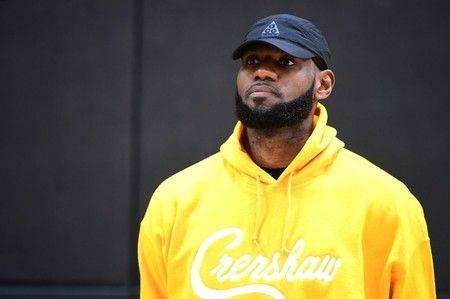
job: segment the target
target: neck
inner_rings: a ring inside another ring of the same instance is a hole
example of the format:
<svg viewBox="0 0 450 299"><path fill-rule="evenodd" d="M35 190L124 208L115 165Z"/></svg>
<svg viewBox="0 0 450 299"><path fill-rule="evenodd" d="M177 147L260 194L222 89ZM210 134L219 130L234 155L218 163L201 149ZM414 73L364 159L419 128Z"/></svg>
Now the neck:
<svg viewBox="0 0 450 299"><path fill-rule="evenodd" d="M259 166L265 168L286 168L301 150L311 134L313 127L313 113L308 118L301 123L293 126L264 130L258 129L246 128L246 134L243 141L247 151L255 163Z"/></svg>

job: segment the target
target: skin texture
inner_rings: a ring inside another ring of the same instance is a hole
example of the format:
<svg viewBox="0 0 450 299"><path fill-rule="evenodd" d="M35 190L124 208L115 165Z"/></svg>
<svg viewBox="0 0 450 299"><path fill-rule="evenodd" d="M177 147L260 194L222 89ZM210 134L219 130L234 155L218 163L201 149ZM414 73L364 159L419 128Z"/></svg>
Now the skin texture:
<svg viewBox="0 0 450 299"><path fill-rule="evenodd" d="M313 129L313 117L318 101L324 100L331 94L335 81L334 73L329 69L320 71L311 59L304 59L293 57L273 46L261 43L246 50L242 56L242 62L237 75L237 92L245 104L252 109L264 110L272 108L275 104L289 102L305 93L312 84L314 84L312 96L313 103L312 108L307 118L299 123L293 125L276 128L261 129L247 128L242 141L247 151L257 165L264 168L285 168L294 158L305 144Z"/></svg>

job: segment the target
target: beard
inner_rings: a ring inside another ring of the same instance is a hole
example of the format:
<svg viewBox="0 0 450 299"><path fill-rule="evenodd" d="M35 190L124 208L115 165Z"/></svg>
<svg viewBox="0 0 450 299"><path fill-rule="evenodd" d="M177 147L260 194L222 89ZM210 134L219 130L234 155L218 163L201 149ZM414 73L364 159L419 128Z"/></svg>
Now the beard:
<svg viewBox="0 0 450 299"><path fill-rule="evenodd" d="M278 103L269 108L251 108L246 104L244 103L242 98L236 90L235 101L237 118L247 127L250 128L263 130L267 130L296 125L302 122L308 118L313 107L313 97L314 81L306 92L298 97L288 102L282 103Z"/></svg>

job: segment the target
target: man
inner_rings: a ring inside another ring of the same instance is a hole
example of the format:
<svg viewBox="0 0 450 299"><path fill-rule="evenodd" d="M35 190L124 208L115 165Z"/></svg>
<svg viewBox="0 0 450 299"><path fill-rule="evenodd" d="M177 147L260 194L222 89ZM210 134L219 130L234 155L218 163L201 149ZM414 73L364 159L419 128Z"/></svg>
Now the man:
<svg viewBox="0 0 450 299"><path fill-rule="evenodd" d="M239 120L232 135L220 148L220 152L174 175L162 183L155 192L142 222L139 240L139 261L141 277L141 298L406 298L435 298L433 267L429 239L422 209L419 203L402 183L361 157L345 149L343 143L336 136L336 130L327 125L327 110L319 103L331 94L336 78L329 68L330 53L326 42L320 31L309 21L290 15L273 15L258 21L250 29L243 43L233 52L233 58L243 61L237 75L236 109Z"/></svg>

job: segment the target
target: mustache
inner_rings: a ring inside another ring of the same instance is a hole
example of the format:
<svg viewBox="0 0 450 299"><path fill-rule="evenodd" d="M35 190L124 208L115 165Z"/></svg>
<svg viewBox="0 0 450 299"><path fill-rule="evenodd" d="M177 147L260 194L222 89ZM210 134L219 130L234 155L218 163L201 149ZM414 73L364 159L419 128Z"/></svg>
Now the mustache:
<svg viewBox="0 0 450 299"><path fill-rule="evenodd" d="M282 97L282 93L281 92L277 87L270 84L266 82L258 82L254 83L246 90L244 95L245 97L249 97L252 92L259 91L263 91L270 92L277 96L278 97Z"/></svg>

